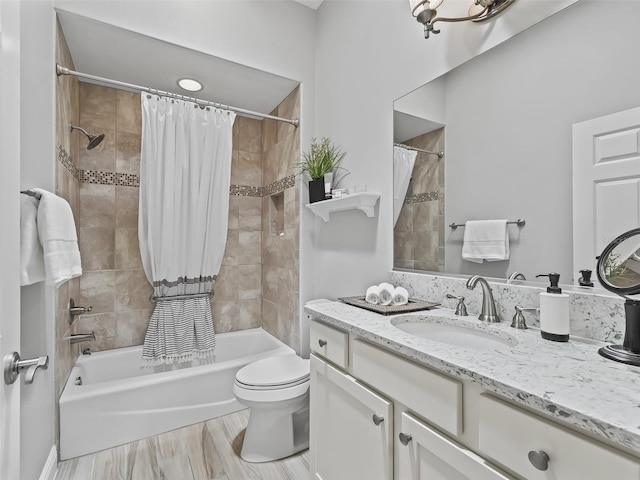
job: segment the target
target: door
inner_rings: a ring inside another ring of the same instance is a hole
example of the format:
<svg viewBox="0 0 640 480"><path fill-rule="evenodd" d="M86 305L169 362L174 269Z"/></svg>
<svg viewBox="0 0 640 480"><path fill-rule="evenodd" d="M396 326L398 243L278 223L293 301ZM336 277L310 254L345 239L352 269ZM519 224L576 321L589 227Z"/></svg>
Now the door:
<svg viewBox="0 0 640 480"><path fill-rule="evenodd" d="M401 423L398 438L398 478L412 480L509 480L512 478L502 473L479 456L462 446L457 444L408 413L404 411L401 416Z"/></svg>
<svg viewBox="0 0 640 480"><path fill-rule="evenodd" d="M19 260L20 256L19 235L20 103L20 42L19 38L20 20L20 2L0 2L0 207L0 300L0 362L10 352L19 351L20 343L20 315ZM20 458L20 381L6 386L0 374L0 479L15 480L20 478L19 462Z"/></svg>
<svg viewBox="0 0 640 480"><path fill-rule="evenodd" d="M331 366L314 355L311 355L310 449L311 461L311 478L315 480L352 480L356 479L379 480L391 480L393 475L393 461L392 434L393 430L392 403L369 389L352 377Z"/></svg>
<svg viewBox="0 0 640 480"><path fill-rule="evenodd" d="M640 226L640 107L578 123L573 125L573 216L574 274L578 276L578 271L586 268L595 271L596 265L596 256L600 254L606 245L617 236L629 230Z"/></svg>

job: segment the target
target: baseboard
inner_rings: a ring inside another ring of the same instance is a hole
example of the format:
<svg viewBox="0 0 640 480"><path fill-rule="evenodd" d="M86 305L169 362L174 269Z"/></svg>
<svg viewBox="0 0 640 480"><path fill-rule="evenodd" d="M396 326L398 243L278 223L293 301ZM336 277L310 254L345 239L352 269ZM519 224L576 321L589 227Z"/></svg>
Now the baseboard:
<svg viewBox="0 0 640 480"><path fill-rule="evenodd" d="M39 480L54 480L57 472L57 450L55 444L51 450L40 475Z"/></svg>

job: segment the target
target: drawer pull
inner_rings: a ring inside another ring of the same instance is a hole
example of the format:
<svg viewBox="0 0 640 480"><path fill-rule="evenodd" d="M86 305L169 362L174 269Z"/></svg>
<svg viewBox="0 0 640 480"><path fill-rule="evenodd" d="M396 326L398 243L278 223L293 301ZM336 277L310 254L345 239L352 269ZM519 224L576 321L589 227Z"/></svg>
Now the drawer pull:
<svg viewBox="0 0 640 480"><path fill-rule="evenodd" d="M325 347L323 346L327 345L327 341L322 339L320 339L319 338L318 343L320 347Z"/></svg>
<svg viewBox="0 0 640 480"><path fill-rule="evenodd" d="M412 440L412 436L401 432L399 435L399 439L402 444L402 445L407 446L410 441Z"/></svg>
<svg viewBox="0 0 640 480"><path fill-rule="evenodd" d="M542 451L529 451L528 456L529 460L534 467L539 470L544 471L548 469L549 456L546 452Z"/></svg>
<svg viewBox="0 0 640 480"><path fill-rule="evenodd" d="M373 423L377 426L378 426L384 421L384 417L378 416L375 414L373 414L372 420L373 418Z"/></svg>

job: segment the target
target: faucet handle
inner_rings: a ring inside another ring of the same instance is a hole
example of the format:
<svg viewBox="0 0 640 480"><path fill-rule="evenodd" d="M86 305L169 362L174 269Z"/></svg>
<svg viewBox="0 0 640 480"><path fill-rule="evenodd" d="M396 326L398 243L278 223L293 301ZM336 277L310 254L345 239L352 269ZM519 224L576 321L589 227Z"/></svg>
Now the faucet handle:
<svg viewBox="0 0 640 480"><path fill-rule="evenodd" d="M530 308L525 308L519 305L515 305L515 313L512 320L511 327L518 329L527 329L526 320L522 312L533 312L538 313L540 309L536 307Z"/></svg>
<svg viewBox="0 0 640 480"><path fill-rule="evenodd" d="M455 313L455 315L464 316L468 316L467 311L465 303L464 304L465 297L461 296L457 296L450 294L446 294L446 298L452 299L456 299L458 302L456 306Z"/></svg>

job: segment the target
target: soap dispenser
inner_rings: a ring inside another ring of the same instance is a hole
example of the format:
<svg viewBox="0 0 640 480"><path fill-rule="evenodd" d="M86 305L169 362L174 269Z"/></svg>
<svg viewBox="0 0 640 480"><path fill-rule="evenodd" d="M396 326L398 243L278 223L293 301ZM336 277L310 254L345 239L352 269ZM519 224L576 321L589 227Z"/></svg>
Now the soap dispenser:
<svg viewBox="0 0 640 480"><path fill-rule="evenodd" d="M562 289L558 286L560 275L557 273L543 274L536 277L546 276L550 279L550 285L545 292L540 293L540 326L542 338L549 340L561 342L567 342L569 339L569 295L562 293Z"/></svg>

